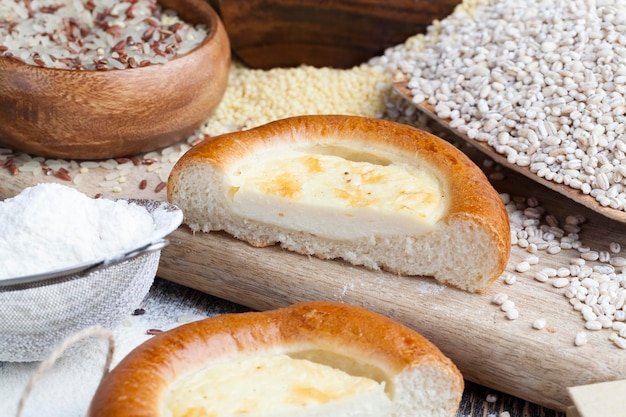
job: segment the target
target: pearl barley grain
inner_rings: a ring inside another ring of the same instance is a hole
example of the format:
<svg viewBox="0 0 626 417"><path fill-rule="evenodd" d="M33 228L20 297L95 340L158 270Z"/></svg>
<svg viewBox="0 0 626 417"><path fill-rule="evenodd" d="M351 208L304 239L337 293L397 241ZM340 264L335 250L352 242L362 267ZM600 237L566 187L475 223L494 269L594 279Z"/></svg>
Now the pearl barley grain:
<svg viewBox="0 0 626 417"><path fill-rule="evenodd" d="M504 276L504 280L505 284L510 285L514 285L517 280L517 276L511 273L505 273Z"/></svg>
<svg viewBox="0 0 626 417"><path fill-rule="evenodd" d="M508 295L504 293L496 293L492 299L492 303L496 305L502 306L508 299Z"/></svg>
<svg viewBox="0 0 626 417"><path fill-rule="evenodd" d="M503 312L507 312L512 310L515 309L515 304L512 300L508 300L508 299L502 303L500 307L500 308Z"/></svg>
<svg viewBox="0 0 626 417"><path fill-rule="evenodd" d="M582 346L586 344L588 340L587 335L588 334L584 331L579 331L575 336L574 342L575 346Z"/></svg>
<svg viewBox="0 0 626 417"><path fill-rule="evenodd" d="M516 264L515 269L518 272L523 273L529 271L531 267L530 263L526 261L523 261Z"/></svg>
<svg viewBox="0 0 626 417"><path fill-rule="evenodd" d="M509 309L511 310L506 311L506 318L510 320L517 320L519 317L519 311L515 308Z"/></svg>
<svg viewBox="0 0 626 417"><path fill-rule="evenodd" d="M536 319L533 323L532 326L534 329L541 330L545 328L547 324L547 322L545 318L538 318L540 319Z"/></svg>
<svg viewBox="0 0 626 417"><path fill-rule="evenodd" d="M585 324L585 328L589 330L595 330L593 331L600 330L603 328L603 327L601 323L599 321L591 320L592 321L587 321Z"/></svg>
<svg viewBox="0 0 626 417"><path fill-rule="evenodd" d="M539 262L539 257L535 255L531 255L527 257L526 256L525 261L530 265L537 265Z"/></svg>
<svg viewBox="0 0 626 417"><path fill-rule="evenodd" d="M552 280L552 286L556 288L564 288L568 286L570 282L569 278L561 277L560 277Z"/></svg>
<svg viewBox="0 0 626 417"><path fill-rule="evenodd" d="M609 249L612 254L619 254L621 251L621 246L619 243L615 242L611 242L609 246Z"/></svg>
<svg viewBox="0 0 626 417"><path fill-rule="evenodd" d="M618 336L613 339L614 344L618 347L622 349L626 349L626 339Z"/></svg>
<svg viewBox="0 0 626 417"><path fill-rule="evenodd" d="M626 169L621 134L626 126L625 112L626 90L623 86L626 53L624 0L565 1L531 0L520 2L516 0L469 0L463 2L447 17L430 26L428 30L385 52L385 57L394 62L392 70L398 69L406 74L416 105L427 99L441 118L450 118L450 122L469 137L485 142L511 163L530 167L532 172L546 180L571 186L596 199L599 204L619 210L626 210L626 196L615 189L621 182ZM486 115L504 116L495 129L484 129L494 124ZM574 231L579 227L577 223L567 225L566 231ZM570 162L559 158L565 154L575 156Z"/></svg>
<svg viewBox="0 0 626 417"><path fill-rule="evenodd" d="M539 271L534 274L534 278L536 281L543 282L547 282L549 278L547 274L543 271Z"/></svg>

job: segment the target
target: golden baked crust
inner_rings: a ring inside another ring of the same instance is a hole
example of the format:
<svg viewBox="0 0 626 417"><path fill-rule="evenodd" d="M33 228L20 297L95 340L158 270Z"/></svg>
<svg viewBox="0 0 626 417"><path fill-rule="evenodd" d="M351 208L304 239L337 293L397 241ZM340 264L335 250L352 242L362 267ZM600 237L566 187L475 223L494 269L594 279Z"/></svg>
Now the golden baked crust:
<svg viewBox="0 0 626 417"><path fill-rule="evenodd" d="M431 378L428 385L441 390L440 398L429 399L432 393L418 393L437 406L441 415L454 415L460 401L464 385L462 376L454 364L435 346L420 334L384 316L353 305L327 301L308 301L269 311L222 315L187 324L160 334L139 346L123 359L109 375L104 378L93 398L88 412L91 417L120 417L159 416L167 390L177 379L215 360L233 358L243 355L287 353L292 354L320 351L359 362L379 371L391 386L393 401L401 401L402 387L393 387L403 382L403 376L409 377L414 371L427 368L426 372L413 379ZM425 381L410 381L419 387Z"/></svg>
<svg viewBox="0 0 626 417"><path fill-rule="evenodd" d="M253 129L226 134L205 141L189 150L175 165L168 180L168 200L174 204L179 204L193 222L202 224L201 216L193 212L194 207L185 207L185 203L177 199L182 174L191 168L210 165L216 171L226 172L243 158L276 146L307 144L311 142L357 148L375 155L380 154L392 155L399 160L413 162L426 167L438 177L446 198L445 209L438 223L449 226L445 233L454 233L457 224L464 224L480 232L486 244L483 253L489 253L488 272L481 272L478 278L468 277L468 281L476 280L476 285L463 283L457 278L436 277L442 282L474 292L483 292L504 272L511 250L509 218L502 200L479 167L457 148L444 140L429 133L407 125L378 119L350 116L324 115L320 116L300 116L276 121ZM380 267L391 272L410 275L406 272L383 263ZM243 237L256 247L275 242L266 243ZM482 257L487 255L468 252L471 256ZM447 273L451 275L450 270L455 267L449 265ZM463 262L456 258L455 263Z"/></svg>

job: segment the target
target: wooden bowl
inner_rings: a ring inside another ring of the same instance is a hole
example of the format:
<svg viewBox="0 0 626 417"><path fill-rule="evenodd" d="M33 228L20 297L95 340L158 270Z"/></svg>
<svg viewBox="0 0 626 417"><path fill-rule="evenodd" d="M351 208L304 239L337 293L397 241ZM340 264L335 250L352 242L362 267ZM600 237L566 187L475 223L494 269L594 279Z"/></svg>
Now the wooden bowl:
<svg viewBox="0 0 626 417"><path fill-rule="evenodd" d="M386 48L402 43L409 37L422 32L436 19L442 19L451 13L462 0L393 0L389 1L371 0L331 1L307 0L248 0L244 2L229 0L208 0L220 14L228 33L234 55L251 68L289 67L304 64L320 67L351 68L383 53Z"/></svg>
<svg viewBox="0 0 626 417"><path fill-rule="evenodd" d="M0 57L0 147L48 157L71 159L102 159L133 155L168 146L189 136L207 120L221 100L227 85L229 68L231 60L229 39L219 16L209 4L202 0L161 0L162 6L176 11L181 19L192 24L206 24L209 31L206 39L197 48L166 63L121 70L67 70L39 67Z"/></svg>

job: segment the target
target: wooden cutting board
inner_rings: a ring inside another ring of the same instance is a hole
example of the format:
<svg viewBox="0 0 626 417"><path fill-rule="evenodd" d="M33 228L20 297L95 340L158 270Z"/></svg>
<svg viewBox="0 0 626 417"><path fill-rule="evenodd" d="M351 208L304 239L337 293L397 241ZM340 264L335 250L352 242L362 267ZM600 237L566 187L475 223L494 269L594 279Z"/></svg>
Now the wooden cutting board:
<svg viewBox="0 0 626 417"><path fill-rule="evenodd" d="M170 244L163 252L158 276L255 309L264 310L303 300L328 299L358 304L387 315L416 329L434 342L456 363L467 379L562 412L571 404L566 387L626 378L626 351L617 347L609 340L610 330L590 332L588 345L574 347L574 336L585 326L579 312L574 311L560 289L533 280L531 272L524 274L514 272L515 265L529 255L525 250L514 246L507 271L517 276L516 284L508 285L500 278L485 295L472 294L445 287L428 278L408 278L346 265L339 261L326 261L286 252L276 247L257 249L219 233L212 234L192 233L183 225L169 237ZM588 220L580 235L585 244L596 250L606 250L610 241L618 242L626 249L626 231L624 225L577 204L515 172L504 170L504 179L493 183L499 190L517 195L536 197L548 211L562 220L569 214L583 214ZM155 172L148 172L147 166L137 165L130 173L118 192L99 186L107 172L99 168L80 175L81 179L75 187L88 195L102 194L107 197L127 197L165 199L165 191L155 192L154 188L160 181ZM34 177L31 173L9 174L8 170L0 168L0 198L13 196L26 187L42 181L55 181L69 185L73 183L51 176ZM497 293L506 293L516 304L521 316L516 320L509 320L491 300ZM537 268L568 266L570 259L578 255L574 250L565 250L556 255L542 254ZM539 318L547 319L547 329L533 330L532 323ZM481 165L484 157L467 146L466 151ZM140 180L148 180L146 189L139 188Z"/></svg>

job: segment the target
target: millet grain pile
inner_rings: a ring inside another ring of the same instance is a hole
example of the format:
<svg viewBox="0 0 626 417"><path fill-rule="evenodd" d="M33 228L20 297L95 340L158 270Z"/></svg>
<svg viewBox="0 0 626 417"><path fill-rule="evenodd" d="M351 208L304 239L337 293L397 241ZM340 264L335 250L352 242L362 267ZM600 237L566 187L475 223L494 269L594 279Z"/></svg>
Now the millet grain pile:
<svg viewBox="0 0 626 417"><path fill-rule="evenodd" d="M276 120L294 116L312 114L343 114L378 118L383 117L386 109L385 99L390 89L390 75L381 68L365 64L346 70L302 66L295 68L276 68L268 70L249 69L235 61L231 69L228 86L224 97L214 114L202 129L203 133L213 136L231 131L251 128Z"/></svg>

